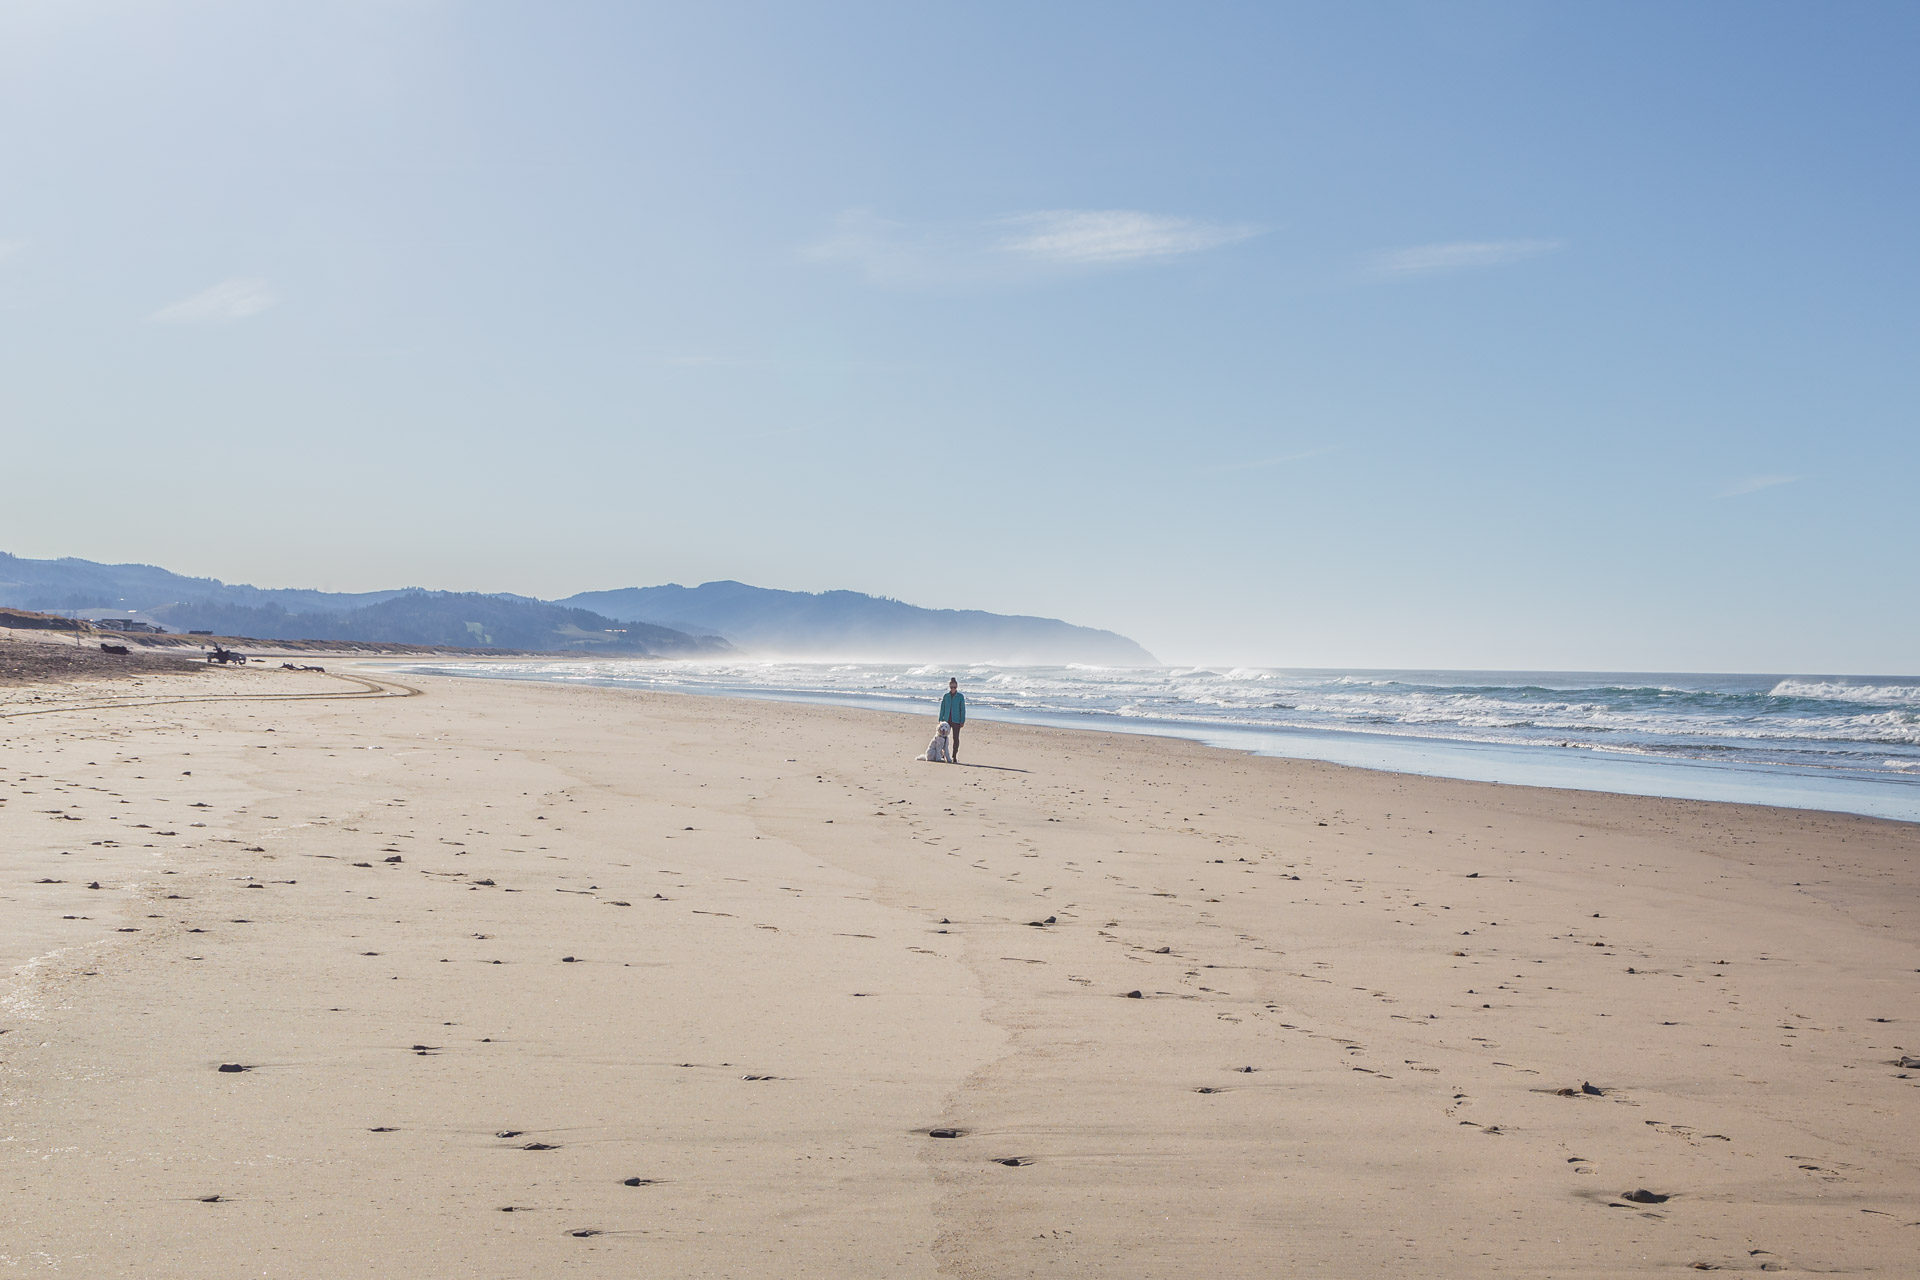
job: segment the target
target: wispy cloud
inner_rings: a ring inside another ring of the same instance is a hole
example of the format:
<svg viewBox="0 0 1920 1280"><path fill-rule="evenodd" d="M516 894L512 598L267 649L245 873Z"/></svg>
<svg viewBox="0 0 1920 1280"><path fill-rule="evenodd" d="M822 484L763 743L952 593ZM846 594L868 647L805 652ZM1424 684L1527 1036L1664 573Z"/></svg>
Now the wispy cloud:
<svg viewBox="0 0 1920 1280"><path fill-rule="evenodd" d="M1796 482L1800 477L1793 475L1757 475L1739 478L1729 483L1714 495L1718 500L1742 496L1766 489Z"/></svg>
<svg viewBox="0 0 1920 1280"><path fill-rule="evenodd" d="M1372 274L1392 278L1403 278L1451 273L1510 264L1553 252L1563 247L1562 241L1548 239L1458 242L1416 246L1378 253L1371 261Z"/></svg>
<svg viewBox="0 0 1920 1280"><path fill-rule="evenodd" d="M1113 268L1164 260L1223 247L1259 234L1255 227L1125 210L1049 210L1010 214L977 223L911 224L882 218L862 209L840 214L831 234L801 251L806 260L852 266L875 284L904 287L929 286L975 287L1017 283L1065 271Z"/></svg>
<svg viewBox="0 0 1920 1280"><path fill-rule="evenodd" d="M0 263L5 261L21 252L26 246L27 242L23 240L12 240L0 239Z"/></svg>
<svg viewBox="0 0 1920 1280"><path fill-rule="evenodd" d="M235 278L220 283L154 312L149 318L158 323L193 325L211 325L232 323L249 318L271 307L276 300L267 282L258 278Z"/></svg>
<svg viewBox="0 0 1920 1280"><path fill-rule="evenodd" d="M1192 254L1243 241L1260 233L1255 227L1123 210L1084 211L1054 210L1010 215L999 220L1001 224L1021 229L993 245L996 250L1070 264L1115 264Z"/></svg>

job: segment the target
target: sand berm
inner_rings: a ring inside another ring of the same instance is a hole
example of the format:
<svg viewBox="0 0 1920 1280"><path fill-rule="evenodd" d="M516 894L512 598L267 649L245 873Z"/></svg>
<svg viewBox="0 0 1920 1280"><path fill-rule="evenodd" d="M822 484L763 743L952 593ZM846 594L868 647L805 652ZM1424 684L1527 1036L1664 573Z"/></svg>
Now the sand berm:
<svg viewBox="0 0 1920 1280"><path fill-rule="evenodd" d="M1403 1277L1914 1274L1920 1225L1918 827L1855 817L1436 780L1244 756L1181 742L973 723L963 767L917 764L932 717L559 686L389 675L363 670L198 672L0 690L0 1274L102 1277Z"/></svg>

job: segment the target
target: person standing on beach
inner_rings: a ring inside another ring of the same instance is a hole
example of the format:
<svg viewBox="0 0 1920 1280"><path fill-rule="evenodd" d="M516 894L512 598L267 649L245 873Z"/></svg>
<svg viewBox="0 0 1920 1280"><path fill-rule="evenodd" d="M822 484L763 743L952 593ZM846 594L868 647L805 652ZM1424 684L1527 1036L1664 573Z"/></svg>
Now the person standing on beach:
<svg viewBox="0 0 1920 1280"><path fill-rule="evenodd" d="M960 732L966 721L966 708L964 695L958 690L957 678L950 678L948 691L942 698L939 711L939 720L950 727L950 740L951 762L958 764Z"/></svg>

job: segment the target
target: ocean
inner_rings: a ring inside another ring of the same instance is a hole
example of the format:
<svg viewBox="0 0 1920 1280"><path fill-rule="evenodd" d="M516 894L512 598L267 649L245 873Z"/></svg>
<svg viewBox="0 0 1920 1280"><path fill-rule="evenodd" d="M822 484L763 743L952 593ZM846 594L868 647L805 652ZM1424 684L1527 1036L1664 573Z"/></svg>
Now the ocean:
<svg viewBox="0 0 1920 1280"><path fill-rule="evenodd" d="M1231 749L1417 774L1621 793L1834 810L1920 823L1920 677L1612 673L1310 670L1233 667L1134 668L962 666L760 661L566 661L408 665L418 672L797 701L922 713L931 721L948 676L957 676L968 699L970 723L1000 721L1178 737ZM969 733L967 755L991 761L991 731ZM903 736L902 754L917 754L926 734Z"/></svg>

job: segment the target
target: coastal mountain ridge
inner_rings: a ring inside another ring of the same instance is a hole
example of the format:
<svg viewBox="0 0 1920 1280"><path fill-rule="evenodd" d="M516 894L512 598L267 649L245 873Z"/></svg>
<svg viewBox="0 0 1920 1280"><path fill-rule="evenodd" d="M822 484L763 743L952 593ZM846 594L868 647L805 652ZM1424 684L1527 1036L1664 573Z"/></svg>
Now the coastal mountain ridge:
<svg viewBox="0 0 1920 1280"><path fill-rule="evenodd" d="M614 618L720 635L744 650L797 658L850 658L905 661L982 660L1034 665L1081 664L1152 667L1158 661L1137 643L1116 633L1034 616L1004 615L975 610L932 609L846 590L809 593L756 587L733 581L717 581L690 588L678 584L580 593L555 603L586 608Z"/></svg>
<svg viewBox="0 0 1920 1280"><path fill-rule="evenodd" d="M923 607L852 591L794 592L729 581L585 592L551 602L521 595L442 592L415 587L355 593L263 588L177 574L149 564L106 564L75 558L36 560L0 553L0 605L100 617L130 617L178 631L200 630L270 639L341 640L548 651L590 651L639 656L692 657L742 652L792 658L1152 666L1158 661L1138 644L1118 634L1047 618Z"/></svg>
<svg viewBox="0 0 1920 1280"><path fill-rule="evenodd" d="M370 642L533 651L594 651L616 656L692 657L733 653L733 646L718 637L685 633L640 622L620 622L585 610L540 602L469 593L437 592L409 589L378 602L349 609L295 613L277 605L251 606L196 602L161 605L144 611L151 620L175 630L211 630L214 634L284 639Z"/></svg>

